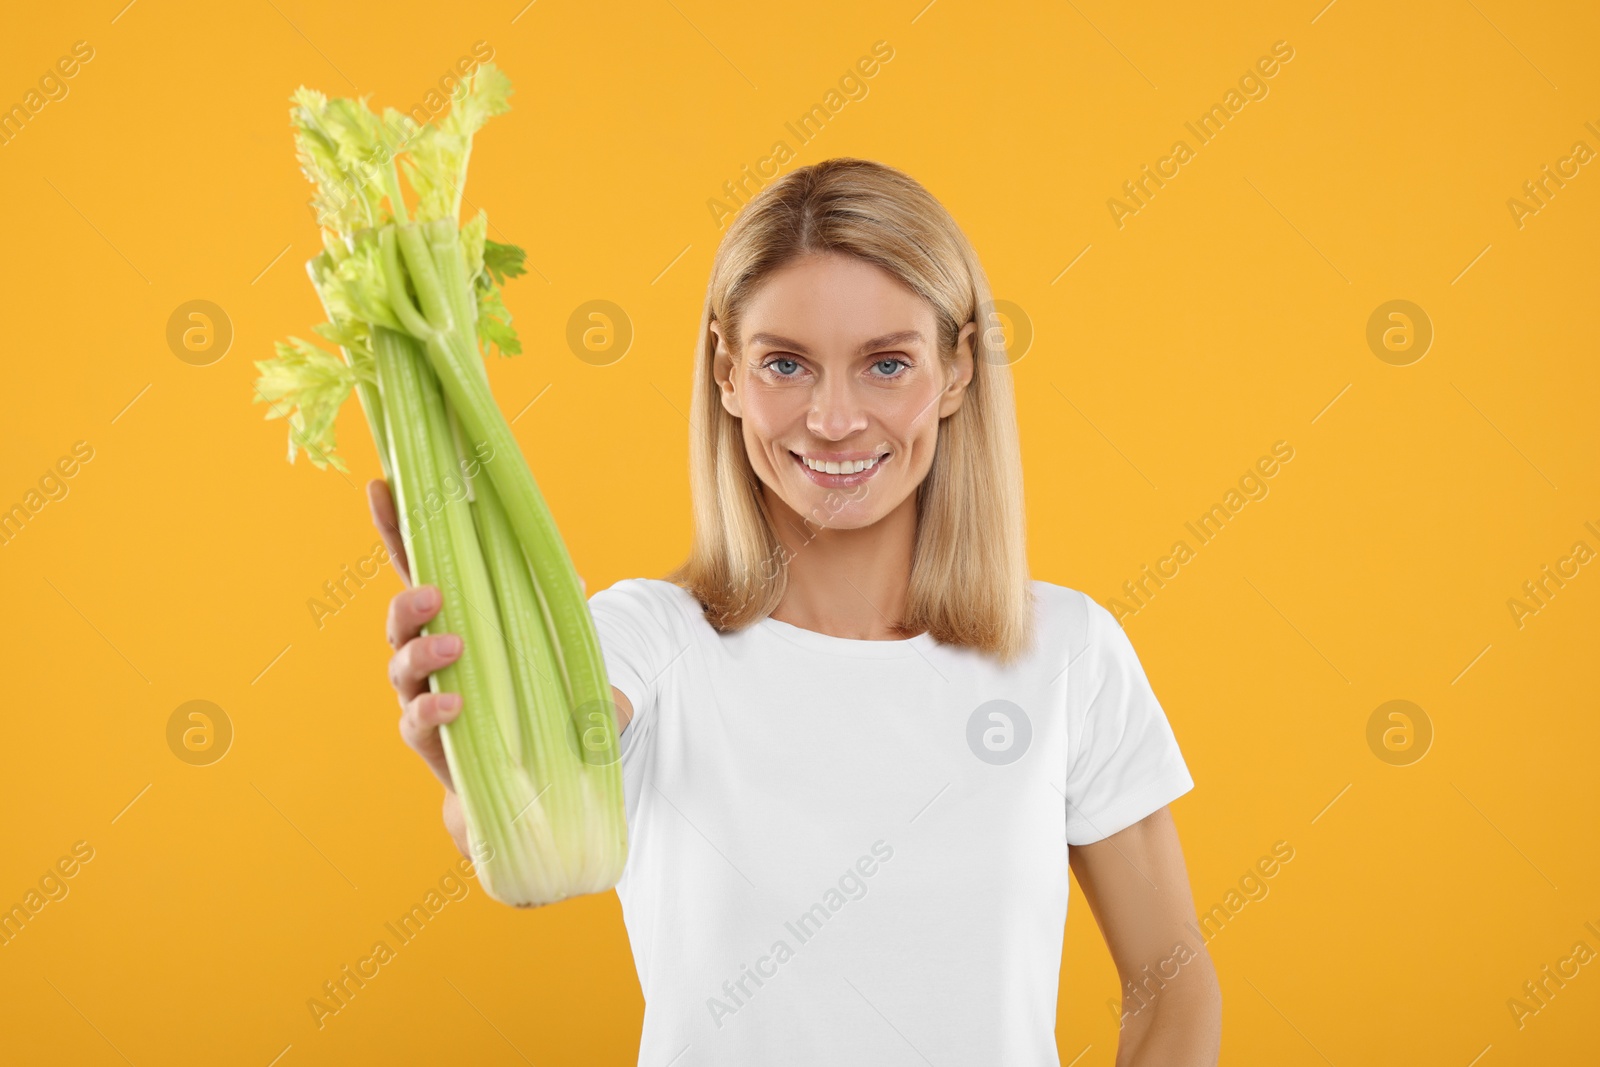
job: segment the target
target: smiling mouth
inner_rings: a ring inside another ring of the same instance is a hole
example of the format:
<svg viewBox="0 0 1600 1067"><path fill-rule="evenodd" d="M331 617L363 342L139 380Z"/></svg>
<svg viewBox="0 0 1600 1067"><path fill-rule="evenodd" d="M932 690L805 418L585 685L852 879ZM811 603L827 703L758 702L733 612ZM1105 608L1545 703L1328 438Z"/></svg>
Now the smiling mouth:
<svg viewBox="0 0 1600 1067"><path fill-rule="evenodd" d="M873 469L881 462L889 457L890 453L885 452L847 460L819 460L791 451L791 455L809 469L818 473L838 475L847 475Z"/></svg>
<svg viewBox="0 0 1600 1067"><path fill-rule="evenodd" d="M814 483L829 487L843 487L861 483L872 477L893 454L887 451L843 460L820 460L805 456L791 450L790 454L801 469Z"/></svg>

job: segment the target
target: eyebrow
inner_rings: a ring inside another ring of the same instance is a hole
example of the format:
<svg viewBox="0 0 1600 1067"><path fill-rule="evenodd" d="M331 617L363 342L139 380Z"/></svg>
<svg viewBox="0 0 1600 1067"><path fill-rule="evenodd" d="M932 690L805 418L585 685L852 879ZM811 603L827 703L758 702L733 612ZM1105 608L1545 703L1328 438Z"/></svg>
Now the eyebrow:
<svg viewBox="0 0 1600 1067"><path fill-rule="evenodd" d="M858 350L857 355L888 347L915 343L920 345L925 339L918 330L904 330L873 338L862 344ZM751 336L748 343L752 346L762 345L790 350L802 355L811 355L807 347L794 340L766 332L759 332Z"/></svg>

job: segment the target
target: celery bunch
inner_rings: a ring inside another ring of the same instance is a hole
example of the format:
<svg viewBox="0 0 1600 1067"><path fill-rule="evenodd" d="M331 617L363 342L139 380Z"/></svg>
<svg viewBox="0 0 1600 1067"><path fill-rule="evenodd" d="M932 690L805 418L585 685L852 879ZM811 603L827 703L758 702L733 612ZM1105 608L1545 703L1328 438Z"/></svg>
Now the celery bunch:
<svg viewBox="0 0 1600 1067"><path fill-rule="evenodd" d="M523 273L523 250L490 240L483 211L462 225L457 218L473 135L488 119L509 109L510 83L491 63L466 78L446 116L423 127L391 108L378 117L362 99L332 99L303 87L292 96L291 118L300 166L313 185L325 250L306 265L328 319L314 328L339 354L297 337L277 345L276 359L258 361L257 399L289 424L289 461L301 450L318 468L346 469L335 448L335 417L352 389L358 396L395 499L414 581L439 586L443 607L427 630L463 635L459 661L433 675L434 690L462 693L461 715L443 728L443 741L481 883L496 900L535 905L612 887L620 876L627 850L615 713L592 619L569 555L488 383L479 343L508 355L521 351L499 291L503 281Z"/></svg>

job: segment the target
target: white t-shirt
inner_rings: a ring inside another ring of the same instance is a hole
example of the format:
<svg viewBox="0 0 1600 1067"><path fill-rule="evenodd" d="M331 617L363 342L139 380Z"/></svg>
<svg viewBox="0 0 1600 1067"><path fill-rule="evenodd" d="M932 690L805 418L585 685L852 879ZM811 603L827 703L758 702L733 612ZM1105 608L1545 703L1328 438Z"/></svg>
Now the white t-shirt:
<svg viewBox="0 0 1600 1067"><path fill-rule="evenodd" d="M1033 651L1009 668L926 635L896 641L845 640L768 618L737 633L718 635L688 592L664 580L625 579L589 598L609 678L635 708L621 743L630 851L618 891L645 1001L640 1067L940 1064L1058 1065L1054 1031L1069 877L1068 846L1095 842L1138 821L1193 788L1177 742L1130 642L1109 611L1078 590L1035 580L1038 637Z"/></svg>

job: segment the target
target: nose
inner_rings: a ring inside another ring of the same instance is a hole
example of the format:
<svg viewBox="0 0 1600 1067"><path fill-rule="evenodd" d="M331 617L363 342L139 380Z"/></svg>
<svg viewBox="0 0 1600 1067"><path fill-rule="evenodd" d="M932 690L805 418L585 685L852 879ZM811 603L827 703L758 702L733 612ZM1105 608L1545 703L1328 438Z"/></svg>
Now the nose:
<svg viewBox="0 0 1600 1067"><path fill-rule="evenodd" d="M819 438L831 441L843 440L865 428L868 422L867 413L861 399L856 394L848 377L841 375L824 375L812 391L807 416L808 429Z"/></svg>

